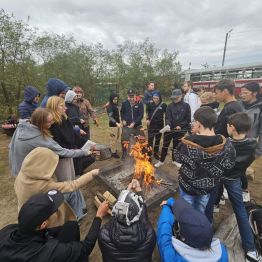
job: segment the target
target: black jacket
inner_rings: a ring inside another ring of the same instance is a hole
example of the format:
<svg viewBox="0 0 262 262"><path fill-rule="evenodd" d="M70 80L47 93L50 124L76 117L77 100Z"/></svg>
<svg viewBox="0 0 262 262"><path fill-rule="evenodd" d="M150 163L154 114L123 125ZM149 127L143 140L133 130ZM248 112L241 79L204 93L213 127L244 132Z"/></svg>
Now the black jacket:
<svg viewBox="0 0 262 262"><path fill-rule="evenodd" d="M107 108L107 112L109 119L109 127L116 127L116 123L120 123L120 119L119 110L117 104L114 104L113 102L113 98L118 97L117 95L113 94L111 94L109 100L109 104Z"/></svg>
<svg viewBox="0 0 262 262"><path fill-rule="evenodd" d="M218 183L220 179L223 175L225 170L233 169L235 162L235 151L233 146L229 140L221 136L221 143L217 144L217 140L216 137L209 139L202 140L202 144L206 143L207 147L204 147L197 143L193 142L195 139L190 139L190 135L188 140L186 137L182 138L181 142L178 146L174 151L174 160L182 164L181 168L179 170L179 178L178 176L179 185L187 194L194 195L205 195L212 191L213 189ZM211 145L212 141L216 143L212 147Z"/></svg>
<svg viewBox="0 0 262 262"><path fill-rule="evenodd" d="M216 134L220 134L227 138L228 137L229 137L227 130L227 124L229 116L230 116L235 113L244 111L243 110L243 107L240 102L236 101L232 101L226 104L225 104L223 109L220 113L218 117L216 126L215 127L215 132Z"/></svg>
<svg viewBox="0 0 262 262"><path fill-rule="evenodd" d="M242 140L235 140L231 138L230 139L230 140L234 147L236 152L236 158L235 165L232 169L228 170L224 173L224 177L227 178L231 179L241 177L239 176L245 175L247 169L255 159L255 152L257 143L256 139L248 138L246 138Z"/></svg>
<svg viewBox="0 0 262 262"><path fill-rule="evenodd" d="M67 102L65 103L67 108L66 111L66 113L69 119L73 126L77 125L81 128L83 128L83 127L80 121L81 116L79 107L76 105L72 103Z"/></svg>
<svg viewBox="0 0 262 262"><path fill-rule="evenodd" d="M63 120L61 124L55 123L51 125L50 129L51 135L52 133L53 138L61 147L69 149L75 149L80 148L85 144L86 140L75 133L74 129L72 124L68 118L67 119L63 118Z"/></svg>
<svg viewBox="0 0 262 262"><path fill-rule="evenodd" d="M182 130L186 130L184 131L190 130L191 114L191 110L189 104L182 101L178 102L180 103L173 103L175 102L170 103L167 107L166 114L166 124L168 124L169 125L171 129L173 129L177 126L180 126Z"/></svg>
<svg viewBox="0 0 262 262"><path fill-rule="evenodd" d="M149 104L146 106L147 114L147 120L150 120L149 128L151 128L160 129L164 127L164 116L166 112L167 106L165 103L162 103L162 100L160 96L160 102L157 106L154 102ZM154 113L154 112L156 108L158 108L156 112ZM160 103L161 105L159 108ZM153 115L153 119L152 117Z"/></svg>
<svg viewBox="0 0 262 262"><path fill-rule="evenodd" d="M144 108L143 103L139 102L135 103L132 107L128 100L125 100L122 104L121 110L120 111L121 115L121 119L122 121L126 121L127 125L129 125L132 123L134 123L136 128L137 127L142 126L142 121L144 114Z"/></svg>
<svg viewBox="0 0 262 262"><path fill-rule="evenodd" d="M9 225L0 230L0 262L50 262L48 261L56 262L78 262L87 261L88 257L94 248L98 235L101 223L101 218L95 218L88 233L83 241L74 241L66 243L61 243L55 238L46 237L43 231L38 232L33 235L25 235L19 231L17 224Z"/></svg>
<svg viewBox="0 0 262 262"><path fill-rule="evenodd" d="M101 250L104 262L150 262L152 259L152 255L156 242L156 238L154 230L152 226L147 217L146 209L144 204L143 212L140 217L140 220L134 223L129 226L119 223L116 218L112 218L109 222L102 227L98 238L99 246Z"/></svg>

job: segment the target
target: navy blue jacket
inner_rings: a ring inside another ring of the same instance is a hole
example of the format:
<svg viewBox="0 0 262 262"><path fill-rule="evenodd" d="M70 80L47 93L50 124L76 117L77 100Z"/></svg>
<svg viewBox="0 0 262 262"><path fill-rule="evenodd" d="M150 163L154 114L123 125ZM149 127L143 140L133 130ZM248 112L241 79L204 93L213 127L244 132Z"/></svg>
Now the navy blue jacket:
<svg viewBox="0 0 262 262"><path fill-rule="evenodd" d="M29 119L34 111L38 106L38 104L33 102L34 98L40 94L39 90L33 86L26 86L25 90L24 91L24 101L21 103L20 103L18 108L21 120L22 119Z"/></svg>
<svg viewBox="0 0 262 262"><path fill-rule="evenodd" d="M121 119L122 121L126 121L127 125L129 125L132 123L136 124L135 125L134 127L138 127L142 125L142 121L144 114L144 107L142 103L140 102L137 103L132 106L128 100L125 100L122 104L121 110L120 111L121 115Z"/></svg>

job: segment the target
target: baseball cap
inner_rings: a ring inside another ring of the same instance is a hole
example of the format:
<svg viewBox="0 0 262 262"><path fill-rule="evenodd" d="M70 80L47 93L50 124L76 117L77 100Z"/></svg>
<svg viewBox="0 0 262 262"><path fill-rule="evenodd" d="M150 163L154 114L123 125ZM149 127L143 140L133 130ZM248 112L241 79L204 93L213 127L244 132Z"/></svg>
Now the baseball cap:
<svg viewBox="0 0 262 262"><path fill-rule="evenodd" d="M143 209L143 199L141 196L129 191L130 190L122 190L120 194L117 202L114 206L112 210L112 216L116 217L118 221L119 222L128 226L139 220L141 214Z"/></svg>
<svg viewBox="0 0 262 262"><path fill-rule="evenodd" d="M134 96L135 95L135 91L133 89L129 89L127 92L127 95L130 96Z"/></svg>
<svg viewBox="0 0 262 262"><path fill-rule="evenodd" d="M172 208L175 217L179 224L180 231L180 235L185 238L185 243L192 247L197 248L203 248L210 247L212 240L213 235L213 231L212 226L205 215L197 210L196 210L187 202L183 199L179 199L175 201L175 202Z"/></svg>
<svg viewBox="0 0 262 262"><path fill-rule="evenodd" d="M182 96L182 92L181 89L176 89L172 91L172 94L170 98L172 99L176 98L180 96Z"/></svg>
<svg viewBox="0 0 262 262"><path fill-rule="evenodd" d="M42 224L42 222L49 218L51 215L57 211L59 206L64 202L64 198L62 193L56 190L51 190L46 193L42 193L34 195L22 206L19 212L18 219L18 225L19 229L25 233L29 233L35 231L36 227Z"/></svg>

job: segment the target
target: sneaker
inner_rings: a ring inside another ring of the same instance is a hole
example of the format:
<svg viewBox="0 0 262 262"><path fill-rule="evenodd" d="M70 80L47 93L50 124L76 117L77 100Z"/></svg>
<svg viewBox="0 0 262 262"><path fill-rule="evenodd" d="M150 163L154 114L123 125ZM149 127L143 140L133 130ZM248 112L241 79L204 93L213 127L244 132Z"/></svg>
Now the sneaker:
<svg viewBox="0 0 262 262"><path fill-rule="evenodd" d="M219 213L219 205L215 205L213 209L214 214L215 213Z"/></svg>
<svg viewBox="0 0 262 262"><path fill-rule="evenodd" d="M179 168L183 165L175 161L172 161L172 164Z"/></svg>
<svg viewBox="0 0 262 262"><path fill-rule="evenodd" d="M112 152L111 157L119 159L120 157L117 153L117 152L114 153L113 154Z"/></svg>
<svg viewBox="0 0 262 262"><path fill-rule="evenodd" d="M157 167L161 167L160 166L164 165L164 162L159 161L153 166Z"/></svg>
<svg viewBox="0 0 262 262"><path fill-rule="evenodd" d="M250 193L247 191L243 191L242 194L243 198L243 202L249 202L250 200Z"/></svg>
<svg viewBox="0 0 262 262"><path fill-rule="evenodd" d="M219 204L221 205L225 205L225 199L223 195L222 194Z"/></svg>
<svg viewBox="0 0 262 262"><path fill-rule="evenodd" d="M261 255L259 255L257 251L248 251L246 254L246 262L262 262L262 258Z"/></svg>

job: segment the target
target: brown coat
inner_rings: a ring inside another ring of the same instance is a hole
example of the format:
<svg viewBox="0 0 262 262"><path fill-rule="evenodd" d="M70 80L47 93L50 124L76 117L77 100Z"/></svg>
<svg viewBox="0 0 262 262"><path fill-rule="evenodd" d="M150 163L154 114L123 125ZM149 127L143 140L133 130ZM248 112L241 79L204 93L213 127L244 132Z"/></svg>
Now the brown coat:
<svg viewBox="0 0 262 262"><path fill-rule="evenodd" d="M14 186L18 201L18 209L33 195L42 192L47 192L52 189L56 189L64 193L72 192L76 190L85 185L93 179L93 170L83 175L79 178L72 181L56 182L53 177L59 158L54 152L46 148L38 147L30 152L26 157L23 162L21 169L15 181Z"/></svg>

